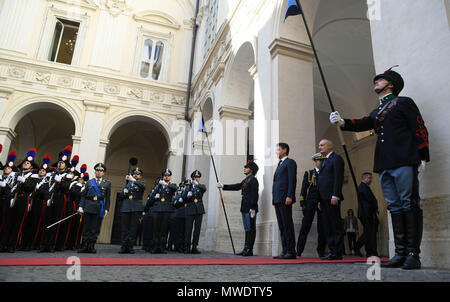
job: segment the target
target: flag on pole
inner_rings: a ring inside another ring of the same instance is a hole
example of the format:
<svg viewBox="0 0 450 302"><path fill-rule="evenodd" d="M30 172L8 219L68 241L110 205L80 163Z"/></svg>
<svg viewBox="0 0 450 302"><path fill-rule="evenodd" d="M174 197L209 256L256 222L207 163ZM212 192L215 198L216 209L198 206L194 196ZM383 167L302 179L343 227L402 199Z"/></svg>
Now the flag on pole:
<svg viewBox="0 0 450 302"><path fill-rule="evenodd" d="M297 15L302 14L302 11L299 6L296 0L288 0L287 6L286 8L285 21L288 16L293 16Z"/></svg>
<svg viewBox="0 0 450 302"><path fill-rule="evenodd" d="M206 130L204 126L203 116L202 115L198 129L198 132L206 132Z"/></svg>

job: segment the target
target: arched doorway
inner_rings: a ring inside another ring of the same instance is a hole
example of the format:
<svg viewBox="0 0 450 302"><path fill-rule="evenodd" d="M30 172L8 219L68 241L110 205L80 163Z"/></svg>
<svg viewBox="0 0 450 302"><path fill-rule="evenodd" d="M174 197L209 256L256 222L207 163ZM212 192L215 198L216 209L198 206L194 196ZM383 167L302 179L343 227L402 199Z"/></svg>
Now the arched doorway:
<svg viewBox="0 0 450 302"><path fill-rule="evenodd" d="M377 95L373 92L373 79L375 72L370 23L367 17L368 7L366 1L352 0L335 1L329 0L321 0L318 6L312 31L314 42L319 54L321 63L333 101L335 108L345 117L357 118L365 116L378 105ZM314 97L316 137L317 142L324 137L331 139L335 142L335 151L344 157L344 153L339 143L339 139L335 127L330 125L329 120L330 107L316 61L313 65L314 81ZM344 136L354 170L357 181L360 181L362 172L372 172L373 162L373 154L375 147L375 139L370 132L356 134L345 132ZM376 174L371 188L378 199L380 212L379 216L380 224L378 235L378 252L384 255L388 255L388 230L386 206L382 197ZM341 214L344 218L349 208L356 212L358 205L356 193L346 161L346 166L343 193L345 197L341 207ZM345 242L348 251L347 242Z"/></svg>
<svg viewBox="0 0 450 302"><path fill-rule="evenodd" d="M50 106L47 104L34 104L34 108L20 118L14 128L16 135L11 144L11 148L17 151L18 157L18 161L22 160L28 150L34 147L37 149L36 162L40 163L42 159L48 153L52 159L52 164L57 158L59 153L65 146L73 144L73 136L75 133L75 125L70 115L63 109L56 105Z"/></svg>
<svg viewBox="0 0 450 302"><path fill-rule="evenodd" d="M214 106L218 111L223 132L223 152L220 156L220 162L218 170L220 181L224 183L235 183L240 182L244 177L243 172L243 167L248 160L253 160L254 150L253 146L254 140L253 114L254 108L254 79L251 71L255 64L255 53L253 45L249 42L244 42L237 50L227 70L225 77L224 90L223 94L225 97L220 105ZM243 245L244 239L244 233L242 230L242 219L240 211L240 203L241 199L240 192L225 191L223 194L224 202L234 242L235 248L239 248ZM216 250L229 252L231 250L230 241L225 218L219 196L217 190L214 189L216 196L212 197L210 193L209 197L216 201L216 209L218 209L218 226L216 244Z"/></svg>
<svg viewBox="0 0 450 302"><path fill-rule="evenodd" d="M142 116L130 116L117 123L110 132L109 141L105 157L105 162L107 169L105 177L112 182L111 193L111 203L110 208L111 214L105 218L99 238L103 242L119 243L121 226L120 223L120 208L121 204L117 202L117 196L125 184L125 177L128 172L129 166L129 159L135 157L138 161L137 166L143 170L143 180L147 182L147 187L144 197L144 204L148 194L153 187L155 180L167 166L168 160L168 142L167 135L161 126L154 120L150 118Z"/></svg>

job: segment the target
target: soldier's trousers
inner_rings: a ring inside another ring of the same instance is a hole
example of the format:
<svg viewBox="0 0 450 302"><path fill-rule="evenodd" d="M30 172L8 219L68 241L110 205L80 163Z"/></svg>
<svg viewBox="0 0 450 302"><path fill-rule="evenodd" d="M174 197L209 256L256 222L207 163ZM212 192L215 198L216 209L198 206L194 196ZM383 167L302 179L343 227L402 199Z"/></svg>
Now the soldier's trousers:
<svg viewBox="0 0 450 302"><path fill-rule="evenodd" d="M171 212L156 212L153 221L153 247L164 249L166 245L167 241L168 230L169 218L171 214Z"/></svg>
<svg viewBox="0 0 450 302"><path fill-rule="evenodd" d="M43 227L45 212L46 205L46 201L42 200L34 200L32 204L31 210L28 214L24 228L22 236L22 240L21 244L22 248L30 248L39 247L40 239L43 232Z"/></svg>
<svg viewBox="0 0 450 302"><path fill-rule="evenodd" d="M68 233L70 229L72 219L69 219L62 222L58 225L56 242L55 247L56 250L60 250L64 249L68 238ZM74 209L74 202L64 198L64 202L61 210L58 210L59 215L58 213L59 218L57 219L63 219L75 213L76 209Z"/></svg>
<svg viewBox="0 0 450 302"><path fill-rule="evenodd" d="M136 242L136 238L137 230L139 222L139 219L142 212L140 211L138 212L122 212L121 215L121 245L124 246L128 246L129 248L133 248L133 247Z"/></svg>
<svg viewBox="0 0 450 302"><path fill-rule="evenodd" d="M85 211L84 215L83 236L83 244L95 244L99 235L102 222L103 218L100 217L98 213L97 214L87 213Z"/></svg>
<svg viewBox="0 0 450 302"><path fill-rule="evenodd" d="M192 246L197 246L199 242L200 233L203 215L204 214L201 214L197 215L186 215L185 220L186 225L185 230L185 244L187 245L191 244L191 235L192 237ZM192 231L193 227L194 229L193 235L192 236Z"/></svg>
<svg viewBox="0 0 450 302"><path fill-rule="evenodd" d="M8 208L9 210L9 199L8 201L6 197L5 199L4 197L0 199L0 237L1 239L1 235L6 223Z"/></svg>
<svg viewBox="0 0 450 302"><path fill-rule="evenodd" d="M297 245L297 255L301 255L303 253L306 243L308 234L309 234L314 218L316 212L318 213L317 218L317 226L318 240L317 251L319 255L323 254L326 244L326 238L325 233L323 227L322 219L322 215L320 215L317 207L317 203L311 201L307 201L307 205L304 211L303 210L303 215L301 227L298 238Z"/></svg>
<svg viewBox="0 0 450 302"><path fill-rule="evenodd" d="M66 244L66 248L71 250L72 249L78 249L81 241L82 231L83 218L84 214L79 214L81 215L75 215L71 220L71 227L69 231L68 239ZM78 206L76 206L75 209L78 209Z"/></svg>
<svg viewBox="0 0 450 302"><path fill-rule="evenodd" d="M146 247L150 248L152 246L153 232L153 224L154 214L152 213L146 213L146 214L143 219L143 246Z"/></svg>
<svg viewBox="0 0 450 302"><path fill-rule="evenodd" d="M2 233L1 246L6 246L14 250L18 245L23 228L28 212L28 206L30 202L30 199L28 195L18 195L15 204L13 208L11 208L7 216L5 227Z"/></svg>

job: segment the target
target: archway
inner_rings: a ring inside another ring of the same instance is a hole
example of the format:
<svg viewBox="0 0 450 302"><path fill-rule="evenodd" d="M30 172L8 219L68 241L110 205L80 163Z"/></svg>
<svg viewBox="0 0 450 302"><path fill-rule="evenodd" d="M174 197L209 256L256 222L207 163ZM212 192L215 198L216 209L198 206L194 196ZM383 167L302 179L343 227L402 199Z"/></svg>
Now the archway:
<svg viewBox="0 0 450 302"><path fill-rule="evenodd" d="M312 33L335 108L345 117L357 118L365 116L378 105L378 100L373 91L373 79L375 72L371 35L370 22L367 17L368 7L366 1L350 0L337 1L327 0L321 0L317 8ZM335 143L335 151L344 157L335 128L329 122L330 105L315 61L313 66L314 80L314 93L316 142L325 137L332 139ZM362 173L372 171L375 140L369 132L357 134L345 132L344 136L357 180L358 182ZM375 179L372 185L372 189L379 201L380 216L379 241L378 248L381 255L388 255L388 233L386 207L375 174ZM342 218L346 215L347 209L351 208L356 212L358 205L356 193L353 184L347 162L346 167L343 191L345 198L341 207ZM310 244L314 246L314 235Z"/></svg>
<svg viewBox="0 0 450 302"><path fill-rule="evenodd" d="M147 196L153 187L155 180L167 166L168 160L168 144L167 135L161 126L154 120L150 118L142 116L129 116L119 121L111 130L109 134L109 142L105 156L105 162L107 169L105 177L112 182L111 193L111 201L110 210L111 214L106 217L100 234L99 239L103 242L119 243L121 226L120 223L120 208L121 204L117 202L117 196L125 184L125 177L129 169L129 159L132 157L138 158L138 162L137 166L143 170L143 179L147 184L146 192L143 194L144 204Z"/></svg>
<svg viewBox="0 0 450 302"><path fill-rule="evenodd" d="M59 153L67 145L73 145L73 139L72 137L75 133L75 124L70 115L63 109L56 105L51 106L47 103L35 103L32 108L24 108L25 112L18 112L16 118L17 122L14 126L15 137L11 143L11 148L17 151L19 161L25 157L27 150L34 147L37 149L36 162L40 163L42 159L48 153L52 159L52 164L57 158Z"/></svg>

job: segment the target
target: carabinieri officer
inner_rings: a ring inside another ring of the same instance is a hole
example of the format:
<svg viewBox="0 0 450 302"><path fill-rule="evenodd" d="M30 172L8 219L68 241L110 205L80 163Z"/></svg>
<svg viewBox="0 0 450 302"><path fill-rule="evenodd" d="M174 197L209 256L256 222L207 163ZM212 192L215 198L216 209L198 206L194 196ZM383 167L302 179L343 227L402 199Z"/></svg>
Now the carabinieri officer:
<svg viewBox="0 0 450 302"><path fill-rule="evenodd" d="M122 206L120 211L122 216L121 225L122 229L121 240L122 245L119 253L126 253L135 254L133 247L136 241L137 227L144 208L142 201L144 192L146 188L146 183L142 180L143 170L137 167L133 170L132 175L126 175L127 184L124 187L121 193L123 200Z"/></svg>
<svg viewBox="0 0 450 302"><path fill-rule="evenodd" d="M84 213L84 230L82 244L82 248L77 252L82 253L96 253L95 246L100 230L102 221L109 211L110 201L111 185L110 181L104 180L103 177L106 171L106 167L103 163L99 163L94 166L96 177L86 183L86 187L81 196L80 206L78 210L80 213Z"/></svg>

